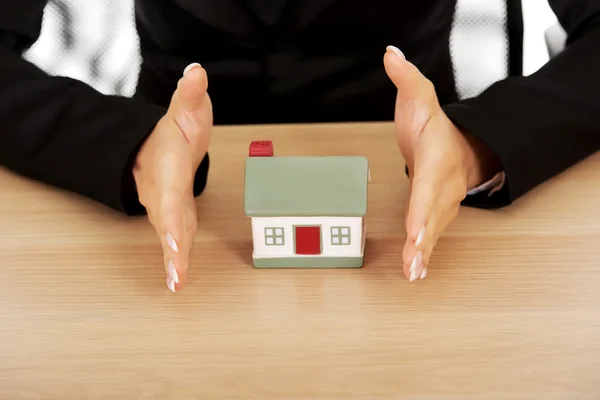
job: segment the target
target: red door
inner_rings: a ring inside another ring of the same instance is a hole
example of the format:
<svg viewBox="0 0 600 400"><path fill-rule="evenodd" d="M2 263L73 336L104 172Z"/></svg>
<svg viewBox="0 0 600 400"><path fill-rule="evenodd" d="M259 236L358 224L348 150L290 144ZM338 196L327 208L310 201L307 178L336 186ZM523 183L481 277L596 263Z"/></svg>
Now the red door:
<svg viewBox="0 0 600 400"><path fill-rule="evenodd" d="M321 254L321 230L320 226L295 226L295 248L296 254L303 255L317 255Z"/></svg>

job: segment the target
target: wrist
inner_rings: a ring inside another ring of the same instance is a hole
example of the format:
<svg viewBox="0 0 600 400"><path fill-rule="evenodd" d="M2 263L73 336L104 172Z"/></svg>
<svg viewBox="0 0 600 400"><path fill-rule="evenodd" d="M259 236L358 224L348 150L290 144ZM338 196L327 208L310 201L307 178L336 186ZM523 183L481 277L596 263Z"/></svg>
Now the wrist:
<svg viewBox="0 0 600 400"><path fill-rule="evenodd" d="M134 156L132 162L130 166L131 170L131 175L133 179L134 188L137 194L140 185L140 181L142 174L142 170L144 149L144 145L148 138L146 138L135 150Z"/></svg>
<svg viewBox="0 0 600 400"><path fill-rule="evenodd" d="M142 142L137 144L132 150L128 160L125 166L121 183L121 196L122 206L128 215L140 215L145 213L145 208L141 203L139 199L140 173L139 158L140 150L147 137Z"/></svg>
<svg viewBox="0 0 600 400"><path fill-rule="evenodd" d="M133 151L132 162L130 166L131 175L133 180L134 189L138 197L140 196L140 188L143 184L144 179L147 179L147 168L152 165L152 149L156 145L153 145L156 130L160 128L163 123L161 118L152 129Z"/></svg>
<svg viewBox="0 0 600 400"><path fill-rule="evenodd" d="M502 166L500 160L493 150L488 146L469 132L463 129L459 129L465 140L466 148L465 162L466 164L466 182L468 190L475 188L490 180L502 170Z"/></svg>

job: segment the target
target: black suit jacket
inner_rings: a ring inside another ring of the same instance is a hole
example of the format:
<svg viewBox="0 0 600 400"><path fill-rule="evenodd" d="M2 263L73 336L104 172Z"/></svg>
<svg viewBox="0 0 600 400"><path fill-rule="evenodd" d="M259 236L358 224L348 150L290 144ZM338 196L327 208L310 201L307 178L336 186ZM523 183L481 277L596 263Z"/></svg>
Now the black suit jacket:
<svg viewBox="0 0 600 400"><path fill-rule="evenodd" d="M201 62L207 71L216 124L334 121L392 120L396 90L385 74L381 60L386 45L396 45L435 84L440 101L449 117L458 125L470 131L497 152L506 173L506 186L492 196L476 196L468 201L474 206L493 207L503 206L600 148L600 0L553 0L549 1L569 36L567 49L531 77L512 77L495 84L478 97L457 102L448 41L456 2L445 0L422 0L417 2L340 0L136 0L136 11L143 61L136 96L132 99L102 95L85 84L67 77L52 77L21 58L21 53L38 39L45 0L0 0L0 163L21 174L81 194L129 214L142 213L131 175L131 165L135 152L164 113L184 67L191 62ZM203 190L208 172L208 155L197 172L196 195Z"/></svg>

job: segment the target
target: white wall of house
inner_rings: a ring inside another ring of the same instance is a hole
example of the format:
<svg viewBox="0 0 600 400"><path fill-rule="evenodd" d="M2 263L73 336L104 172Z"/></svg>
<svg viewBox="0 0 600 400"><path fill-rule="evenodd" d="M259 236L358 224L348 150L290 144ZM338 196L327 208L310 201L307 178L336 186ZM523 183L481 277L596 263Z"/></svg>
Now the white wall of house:
<svg viewBox="0 0 600 400"><path fill-rule="evenodd" d="M320 257L361 256L363 252L363 217L251 217L252 227L254 251L254 257L262 258L275 257ZM296 255L294 252L294 225L320 225L322 238L322 254L318 256L310 255ZM331 227L349 227L350 239L350 245L336 245L332 244ZM265 228L279 229L280 227L283 231L283 245L267 245L265 241Z"/></svg>

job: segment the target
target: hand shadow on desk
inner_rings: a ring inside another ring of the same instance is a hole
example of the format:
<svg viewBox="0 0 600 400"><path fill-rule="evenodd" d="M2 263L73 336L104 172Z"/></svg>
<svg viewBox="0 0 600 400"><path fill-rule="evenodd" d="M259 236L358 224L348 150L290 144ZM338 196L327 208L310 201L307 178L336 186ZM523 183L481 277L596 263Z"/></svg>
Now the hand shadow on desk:
<svg viewBox="0 0 600 400"><path fill-rule="evenodd" d="M221 194L208 191L197 199L198 231L193 253L190 262L194 264L202 263L205 259L222 261L222 265L230 265L252 267L252 253L253 249L252 238L252 230L250 220L243 214L243 207L240 199L235 199L232 206L232 199ZM212 196L223 197L222 201L216 200ZM204 268L200 264L199 268Z"/></svg>

